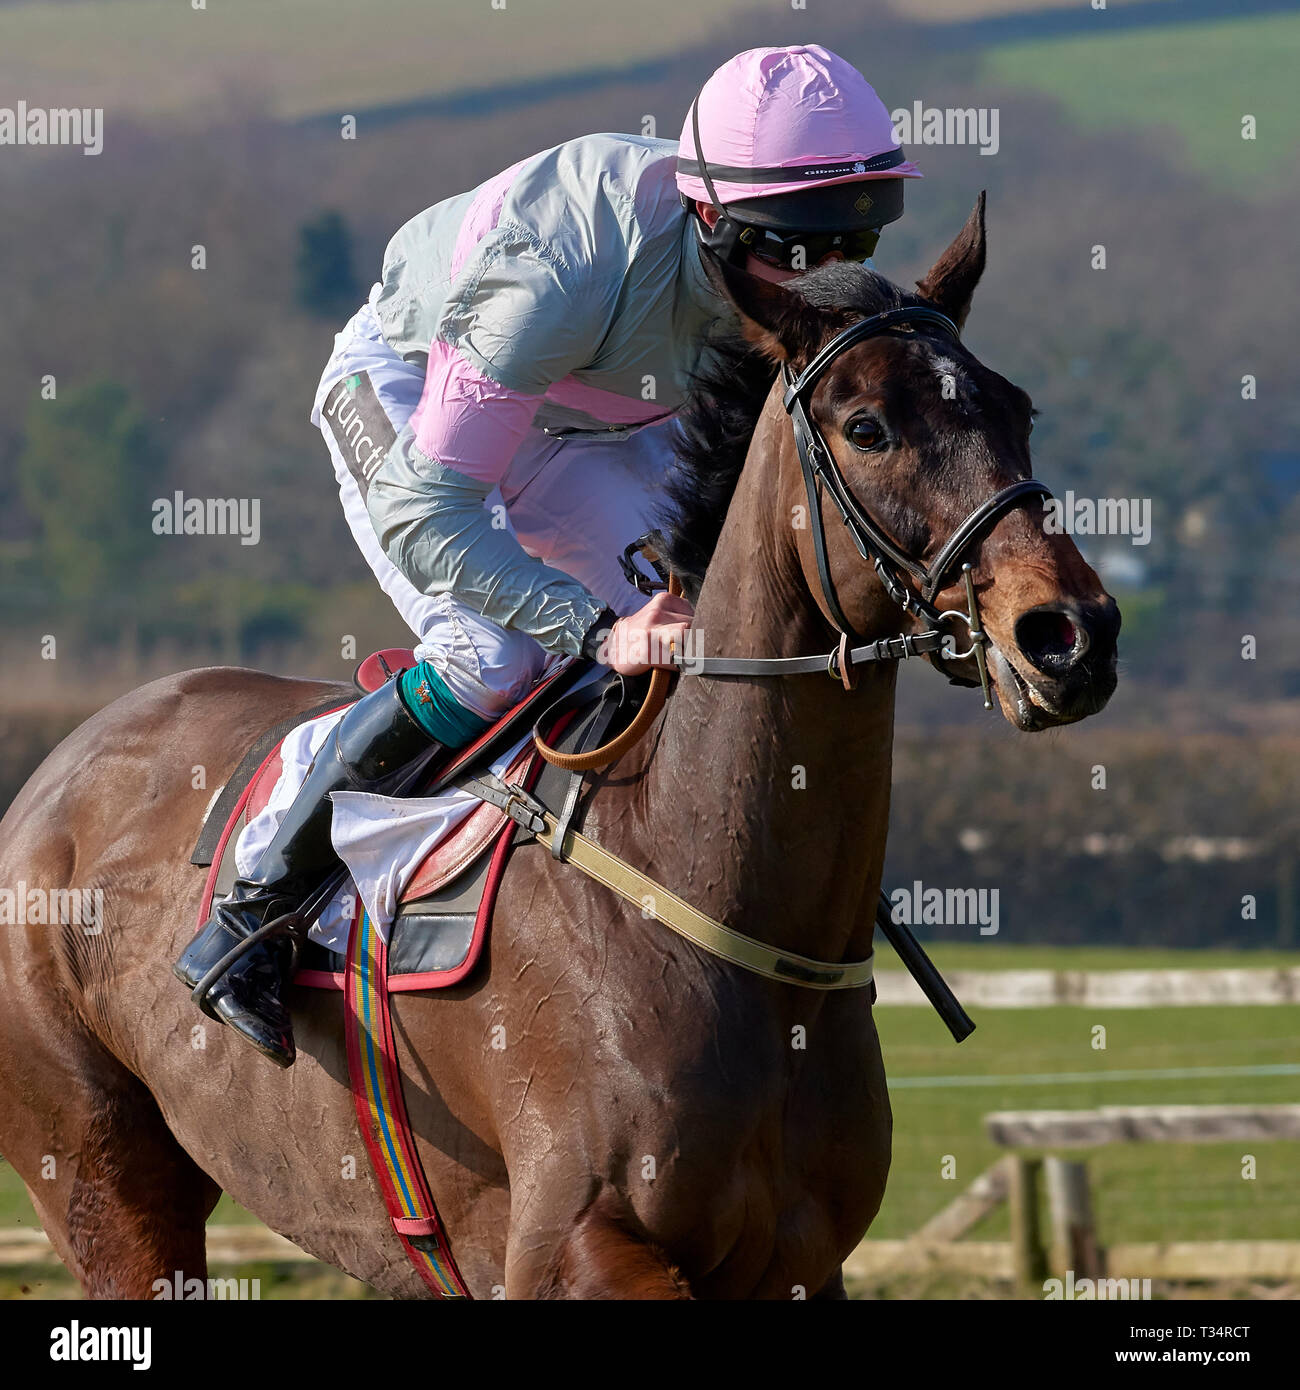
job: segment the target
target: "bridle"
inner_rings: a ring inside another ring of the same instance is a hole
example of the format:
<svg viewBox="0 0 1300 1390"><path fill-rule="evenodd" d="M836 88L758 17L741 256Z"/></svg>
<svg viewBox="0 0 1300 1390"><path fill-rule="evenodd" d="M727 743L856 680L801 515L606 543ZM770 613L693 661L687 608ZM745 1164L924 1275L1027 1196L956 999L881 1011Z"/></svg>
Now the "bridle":
<svg viewBox="0 0 1300 1390"><path fill-rule="evenodd" d="M841 635L838 649L808 667L806 658L781 660L702 658L678 662L684 673L704 675L787 675L824 668L851 690L857 681L852 668L862 663L930 654L936 667L955 684L973 684L948 670L944 662L975 657L986 710L992 708L986 656L987 637L981 626L970 564L962 564L968 609L938 611L931 603L970 544L1029 496L1051 496L1050 489L1035 479L1024 479L993 494L962 521L928 567L897 546L855 498L809 411L810 398L824 373L846 350L869 338L920 325L938 329L960 343L959 327L938 309L912 304L872 315L840 331L795 377L787 363L781 366L785 408L791 419L809 506L819 579L828 612ZM821 501L823 491L831 498L863 559L870 561L887 593L903 612L931 625L924 631L861 646L839 602L828 561ZM735 261L750 234L734 222L718 195L701 144L697 98L690 109L695 160L678 159L679 172L701 178L718 219L712 231L696 218L701 243L723 262ZM825 176L836 171L828 165L797 169L718 169L719 175L736 176L749 183ZM625 550L623 567L630 581L649 594L630 555L637 550L650 555L654 532ZM971 646L957 653L952 634L942 630L948 620L966 623ZM871 160L872 169L893 168L903 159L899 148ZM903 573L917 585L919 593L908 589Z"/></svg>
<svg viewBox="0 0 1300 1390"><path fill-rule="evenodd" d="M959 343L958 327L937 309L913 304L870 316L841 330L796 376L783 365L784 406L791 419L807 495L818 575L828 611L841 636L836 649L821 655L780 658L710 657L675 652L672 665L683 675L711 677L783 677L822 672L841 682L847 691L857 686L857 666L927 655L954 684L975 684L949 671L944 663L975 657L985 709L993 709L987 664L987 635L982 627L971 565L961 559L973 542L1029 497L1051 497L1050 488L1036 479L1024 479L1003 488L981 503L959 524L928 566L899 547L857 501L808 409L813 391L828 368L848 349L866 339L907 328L936 327ZM860 643L840 604L829 566L822 503L823 492L831 498L862 557L871 562L888 595L905 613L929 625L923 630ZM653 670L646 695L631 723L608 745L569 755L550 747L537 728L534 741L548 762L575 772L609 765L643 736L663 708L673 672L663 667ZM662 589L682 592L658 559L664 544L660 534L652 530L627 546L620 561L627 580L648 596ZM960 561L967 608L938 610L932 603ZM960 652L948 623L965 623L970 646ZM632 559L638 552L658 571L658 581L651 579Z"/></svg>
<svg viewBox="0 0 1300 1390"><path fill-rule="evenodd" d="M940 591L958 558L979 533L997 521L1027 495L1050 495L1050 490L1038 480L1026 479L1006 487L982 503L958 526L928 568L898 547L860 505L849 488L819 430L807 412L811 397L819 380L839 356L859 342L911 323L937 327L959 342L957 326L938 310L922 306L907 306L869 317L845 329L820 351L796 378L783 365L784 407L790 415L813 518L819 576L833 617L839 629L853 636L853 629L840 608L827 564L818 483L830 495L863 558L871 561L890 597L906 612L913 612L935 623L939 618L929 601ZM897 571L903 570L919 585L919 598L907 590Z"/></svg>
<svg viewBox="0 0 1300 1390"><path fill-rule="evenodd" d="M677 663L684 674L711 676L783 676L823 670L851 689L857 683L853 668L861 664L931 654L937 667L956 683L971 684L947 670L943 662L975 657L986 709L992 707L986 656L987 636L981 625L971 566L961 563L968 608L937 610L933 602L971 545L1029 497L1051 497L1051 490L1039 480L1025 479L1001 489L976 507L956 528L928 566L899 547L856 499L809 410L812 393L827 370L843 353L864 340L905 329L935 327L959 343L959 328L941 311L920 304L888 310L854 323L832 338L796 376L787 364L782 367L783 404L791 419L807 497L818 575L827 610L841 635L839 647L824 656L769 659L682 656ZM926 630L861 644L839 601L828 560L822 502L823 492L831 499L862 558L870 562L891 600L906 613L929 625ZM966 651L956 651L954 635L943 628L952 621L966 624L970 644ZM645 577L630 562L631 551L646 548L647 537L627 549L624 568L635 584Z"/></svg>

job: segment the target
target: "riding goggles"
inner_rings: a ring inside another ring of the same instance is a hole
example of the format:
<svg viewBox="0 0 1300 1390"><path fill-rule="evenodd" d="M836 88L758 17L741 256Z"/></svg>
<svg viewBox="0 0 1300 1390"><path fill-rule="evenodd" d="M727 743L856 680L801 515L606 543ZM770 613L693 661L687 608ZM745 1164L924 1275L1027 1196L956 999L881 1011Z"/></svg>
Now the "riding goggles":
<svg viewBox="0 0 1300 1390"><path fill-rule="evenodd" d="M807 269L819 264L829 256L837 254L847 261L860 263L873 257L880 235L880 228L862 228L837 232L802 233L798 232L782 232L752 225L743 225L737 241L747 252L766 264L779 269L798 270Z"/></svg>

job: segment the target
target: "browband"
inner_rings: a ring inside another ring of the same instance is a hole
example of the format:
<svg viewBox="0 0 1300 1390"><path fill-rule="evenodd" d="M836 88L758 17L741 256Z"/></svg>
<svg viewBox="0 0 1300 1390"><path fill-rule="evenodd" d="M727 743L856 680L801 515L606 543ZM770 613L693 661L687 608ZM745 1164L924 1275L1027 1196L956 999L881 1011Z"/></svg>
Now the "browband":
<svg viewBox="0 0 1300 1390"><path fill-rule="evenodd" d="M883 312L864 319L850 326L837 335L811 360L798 377L789 382L782 401L788 413L797 399L808 394L824 372L842 353L862 340L882 334L893 328L919 322L940 329L959 342L960 334L956 324L939 310L921 305L909 305Z"/></svg>

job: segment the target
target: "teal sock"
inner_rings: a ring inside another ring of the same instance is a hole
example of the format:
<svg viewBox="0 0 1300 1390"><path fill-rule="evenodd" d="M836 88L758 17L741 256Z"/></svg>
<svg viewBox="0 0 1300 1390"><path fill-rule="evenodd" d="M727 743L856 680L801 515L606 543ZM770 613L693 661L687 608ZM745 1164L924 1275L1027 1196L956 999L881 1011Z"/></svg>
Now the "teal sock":
<svg viewBox="0 0 1300 1390"><path fill-rule="evenodd" d="M458 749L471 743L491 726L492 721L484 719L463 707L455 698L441 677L428 661L423 661L403 672L399 679L399 694L409 713L431 737L448 749Z"/></svg>

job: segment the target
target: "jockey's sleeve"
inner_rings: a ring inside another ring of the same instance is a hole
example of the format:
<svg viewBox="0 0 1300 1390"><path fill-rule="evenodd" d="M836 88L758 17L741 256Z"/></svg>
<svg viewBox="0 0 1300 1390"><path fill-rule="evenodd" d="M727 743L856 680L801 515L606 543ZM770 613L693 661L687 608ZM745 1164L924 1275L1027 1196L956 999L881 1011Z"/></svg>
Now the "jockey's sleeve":
<svg viewBox="0 0 1300 1390"><path fill-rule="evenodd" d="M456 348L483 376L513 391L539 396L573 371L592 365L619 311L629 257L626 235L616 224L591 226L587 236L558 245L554 229L529 228L512 223L495 227L479 241L454 280L433 338Z"/></svg>
<svg viewBox="0 0 1300 1390"><path fill-rule="evenodd" d="M426 459L434 460L488 486L489 491L502 480L515 453L529 432L542 397L505 386L483 373L460 348L435 339L431 345L421 400L411 418L415 446Z"/></svg>
<svg viewBox="0 0 1300 1390"><path fill-rule="evenodd" d="M610 268L558 257L525 228L496 228L474 250L432 341L421 403L372 480L366 502L379 540L395 566L423 593L450 592L497 624L529 633L550 650L578 655L587 636L605 612L605 602L570 576L529 555L508 528L483 505L503 477L530 428L546 388L594 359L616 305L621 279Z"/></svg>
<svg viewBox="0 0 1300 1390"><path fill-rule="evenodd" d="M437 411L417 411L372 480L366 503L380 541L396 568L425 593L449 592L500 625L528 632L550 650L579 654L585 638L605 610L605 604L577 580L527 554L510 530L484 505L531 425L540 397L523 395L481 376L456 349L434 343L426 383L426 398L439 402Z"/></svg>
<svg viewBox="0 0 1300 1390"><path fill-rule="evenodd" d="M570 576L530 556L485 505L492 487L423 454L415 443L413 426L408 422L372 482L366 503L380 541L396 568L425 593L448 592L499 625L528 632L549 650L576 655L605 609L605 603Z"/></svg>

